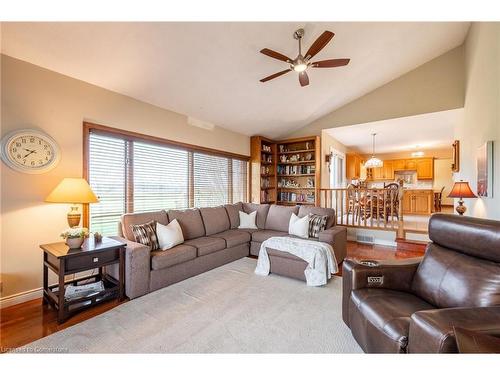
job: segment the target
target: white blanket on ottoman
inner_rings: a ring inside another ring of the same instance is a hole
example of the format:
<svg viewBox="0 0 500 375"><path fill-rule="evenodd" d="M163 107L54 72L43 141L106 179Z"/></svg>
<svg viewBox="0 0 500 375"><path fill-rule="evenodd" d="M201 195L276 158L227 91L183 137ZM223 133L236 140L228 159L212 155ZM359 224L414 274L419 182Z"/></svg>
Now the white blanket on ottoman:
<svg viewBox="0 0 500 375"><path fill-rule="evenodd" d="M308 286L318 286L325 285L330 278L332 273L338 273L338 267L332 246L326 243L297 238L285 237L271 237L263 242L260 249L255 274L264 276L268 275L270 271L270 263L267 248L270 248L290 253L306 261L308 264L304 272Z"/></svg>

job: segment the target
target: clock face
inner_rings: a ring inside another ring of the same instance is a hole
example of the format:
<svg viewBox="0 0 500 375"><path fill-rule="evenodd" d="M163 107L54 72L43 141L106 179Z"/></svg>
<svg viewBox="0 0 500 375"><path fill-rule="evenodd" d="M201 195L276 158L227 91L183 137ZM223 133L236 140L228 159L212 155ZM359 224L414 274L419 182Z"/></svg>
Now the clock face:
<svg viewBox="0 0 500 375"><path fill-rule="evenodd" d="M57 164L59 157L59 150L57 145L53 139L44 133L32 130L24 130L12 133L4 138L2 142L2 159L12 168L19 171L30 173L40 173L45 172L53 168Z"/></svg>

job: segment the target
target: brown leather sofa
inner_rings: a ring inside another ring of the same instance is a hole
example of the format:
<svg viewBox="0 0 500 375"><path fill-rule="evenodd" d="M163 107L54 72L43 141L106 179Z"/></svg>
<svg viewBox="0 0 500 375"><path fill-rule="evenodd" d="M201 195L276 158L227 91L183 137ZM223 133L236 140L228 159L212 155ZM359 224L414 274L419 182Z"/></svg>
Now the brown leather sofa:
<svg viewBox="0 0 500 375"><path fill-rule="evenodd" d="M332 209L302 206L282 206L239 202L216 207L181 210L175 210L128 214L123 215L120 222L118 239L126 243L125 270L125 294L132 299L244 257L251 255L258 255L261 243L268 238L275 236L288 236L288 226L292 212L302 217L312 213L328 216L327 226L319 235L318 239L310 239L326 242L332 245L338 264L345 258L347 233L345 227L335 226L335 211ZM134 241L131 225L149 222L153 220L165 225L174 219L178 220L182 230L185 242L165 251L153 251L148 247ZM268 249L272 273L305 280L304 272L307 263L294 255L272 249ZM257 211L256 224L259 229L239 229L239 211L250 212ZM111 266L107 271L117 278L118 270L117 266Z"/></svg>
<svg viewBox="0 0 500 375"><path fill-rule="evenodd" d="M386 262L358 262L346 259L343 266L343 320L349 326L354 337L363 350L370 353L447 353L458 352L453 329L459 327L500 337L500 222L454 215L436 214L431 217L429 224L429 236L432 242L428 246L424 257L404 261Z"/></svg>

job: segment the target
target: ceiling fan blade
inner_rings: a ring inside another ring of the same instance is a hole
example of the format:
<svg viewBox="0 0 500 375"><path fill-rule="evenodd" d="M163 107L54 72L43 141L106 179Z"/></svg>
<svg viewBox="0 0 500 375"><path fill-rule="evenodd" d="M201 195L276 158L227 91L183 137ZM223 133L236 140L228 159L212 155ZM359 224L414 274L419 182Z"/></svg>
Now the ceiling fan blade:
<svg viewBox="0 0 500 375"><path fill-rule="evenodd" d="M313 67L320 68L331 68L336 67L343 66L347 65L350 61L350 59L331 59L327 60L319 61L311 63L312 68Z"/></svg>
<svg viewBox="0 0 500 375"><path fill-rule="evenodd" d="M261 53L273 58L286 62L291 62L291 59L288 57L282 54L272 50L265 48L260 51Z"/></svg>
<svg viewBox="0 0 500 375"><path fill-rule="evenodd" d="M303 87L309 85L309 79L307 74L304 70L303 72L299 73L299 81L301 86Z"/></svg>
<svg viewBox="0 0 500 375"><path fill-rule="evenodd" d="M291 69L287 69L271 75L260 80L260 82L266 82L273 79L278 77L291 71Z"/></svg>
<svg viewBox="0 0 500 375"><path fill-rule="evenodd" d="M329 42L333 37L335 35L333 32L329 31L324 31L316 40L311 46L308 50L305 56L307 58L311 58L321 51Z"/></svg>

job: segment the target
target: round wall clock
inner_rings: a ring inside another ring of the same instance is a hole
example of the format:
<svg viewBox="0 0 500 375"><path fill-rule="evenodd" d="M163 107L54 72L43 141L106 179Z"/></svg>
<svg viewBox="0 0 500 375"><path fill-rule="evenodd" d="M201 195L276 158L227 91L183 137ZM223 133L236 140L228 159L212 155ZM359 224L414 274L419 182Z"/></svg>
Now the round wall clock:
<svg viewBox="0 0 500 375"><path fill-rule="evenodd" d="M35 174L47 172L52 169L58 164L60 157L60 150L55 140L48 135L40 131L33 129L21 129L8 134L1 140L1 157L5 164L17 171Z"/></svg>

